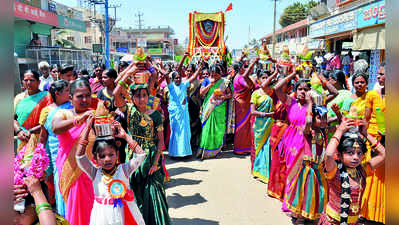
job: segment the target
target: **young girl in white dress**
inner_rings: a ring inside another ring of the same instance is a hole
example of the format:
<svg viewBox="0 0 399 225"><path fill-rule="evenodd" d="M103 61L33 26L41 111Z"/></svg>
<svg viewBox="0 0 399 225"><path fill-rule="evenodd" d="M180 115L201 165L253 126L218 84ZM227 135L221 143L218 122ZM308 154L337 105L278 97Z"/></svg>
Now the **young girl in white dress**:
<svg viewBox="0 0 399 225"><path fill-rule="evenodd" d="M117 131L116 137L124 138L127 142L132 150L136 153L136 157L131 159L128 163L118 164L119 152L114 137L110 136L106 137L97 137L92 149L93 158L97 165L94 165L88 158L85 153L88 142L88 138L94 119L91 115L88 120L87 125L82 134L76 154L77 163L81 170L85 172L93 182L95 199L90 219L90 225L126 225L131 224L144 225L145 223L134 198L133 191L129 189L129 178L134 171L138 168L145 158L145 153L141 148L123 129L118 122L114 122L114 126Z"/></svg>

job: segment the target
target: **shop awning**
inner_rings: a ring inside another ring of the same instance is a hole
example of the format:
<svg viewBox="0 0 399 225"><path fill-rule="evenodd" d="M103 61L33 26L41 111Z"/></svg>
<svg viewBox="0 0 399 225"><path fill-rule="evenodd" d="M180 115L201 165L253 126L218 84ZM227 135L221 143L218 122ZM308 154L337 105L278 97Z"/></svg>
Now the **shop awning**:
<svg viewBox="0 0 399 225"><path fill-rule="evenodd" d="M40 23L35 23L31 25L31 28L32 32L37 33L41 35L51 35L51 32L52 26Z"/></svg>
<svg viewBox="0 0 399 225"><path fill-rule="evenodd" d="M353 50L368 50L381 49L385 49L385 26L377 26L379 27L374 27L366 29L359 31L354 35L353 40Z"/></svg>

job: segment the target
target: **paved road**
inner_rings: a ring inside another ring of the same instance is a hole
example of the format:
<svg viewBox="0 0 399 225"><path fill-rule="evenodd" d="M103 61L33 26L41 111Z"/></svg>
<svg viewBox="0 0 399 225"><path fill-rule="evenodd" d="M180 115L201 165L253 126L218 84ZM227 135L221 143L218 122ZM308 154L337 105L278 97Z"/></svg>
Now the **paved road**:
<svg viewBox="0 0 399 225"><path fill-rule="evenodd" d="M292 224L290 218L280 211L281 204L278 200L271 198L266 195L266 185L254 179L250 174L250 161L249 156L239 156L235 155L230 151L222 152L222 158L215 159L199 160L194 158L175 160L166 155L166 166L172 178L170 182L166 183L166 189L167 199L170 207L169 211L173 225L276 225L287 225Z"/></svg>
<svg viewBox="0 0 399 225"><path fill-rule="evenodd" d="M281 204L278 200L271 198L266 195L266 184L260 182L254 179L250 174L250 161L249 156L238 156L233 154L232 151L224 151L221 158L215 159L200 160L193 157L188 159L172 159L165 152L166 158L166 166L171 176L171 181L165 184L170 216L174 225L292 225L291 219L281 212ZM368 221L364 225L380 225L382 224ZM318 222L307 222L306 225L316 225Z"/></svg>

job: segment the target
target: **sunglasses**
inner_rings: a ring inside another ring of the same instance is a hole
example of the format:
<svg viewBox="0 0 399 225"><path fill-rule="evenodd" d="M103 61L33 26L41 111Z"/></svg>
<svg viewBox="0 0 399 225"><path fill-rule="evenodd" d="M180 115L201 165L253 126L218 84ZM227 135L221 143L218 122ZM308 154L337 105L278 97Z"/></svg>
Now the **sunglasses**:
<svg viewBox="0 0 399 225"><path fill-rule="evenodd" d="M386 74L384 73L378 73L378 75L383 76Z"/></svg>
<svg viewBox="0 0 399 225"><path fill-rule="evenodd" d="M250 65L245 65L244 67L246 70L249 66Z"/></svg>

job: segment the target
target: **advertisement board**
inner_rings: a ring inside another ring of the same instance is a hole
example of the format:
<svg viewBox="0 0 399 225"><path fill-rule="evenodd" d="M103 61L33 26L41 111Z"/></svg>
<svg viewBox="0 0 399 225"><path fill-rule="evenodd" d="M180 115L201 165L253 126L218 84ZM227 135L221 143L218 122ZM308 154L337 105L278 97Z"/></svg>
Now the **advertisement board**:
<svg viewBox="0 0 399 225"><path fill-rule="evenodd" d="M148 51L148 53L162 54L162 48L149 48Z"/></svg>
<svg viewBox="0 0 399 225"><path fill-rule="evenodd" d="M355 29L356 27L356 18L355 20L356 11L353 10L348 12L338 15L322 20L316 22L311 24L309 28L309 37L313 38L315 37L319 37L343 32Z"/></svg>
<svg viewBox="0 0 399 225"><path fill-rule="evenodd" d="M45 24L56 26L58 26L58 19L57 14L44 10L16 1L14 1L14 15L17 17Z"/></svg>
<svg viewBox="0 0 399 225"><path fill-rule="evenodd" d="M78 20L69 18L64 16L58 15L58 19L59 27L67 29L79 31L84 32L86 31L86 26L85 22Z"/></svg>
<svg viewBox="0 0 399 225"><path fill-rule="evenodd" d="M374 25L379 24L385 23L386 16L385 5L385 0L381 0L383 1L376 2L363 7L357 10L357 27L360 28Z"/></svg>
<svg viewBox="0 0 399 225"><path fill-rule="evenodd" d="M103 53L102 44L92 44L92 49L93 53L97 53L101 54Z"/></svg>

